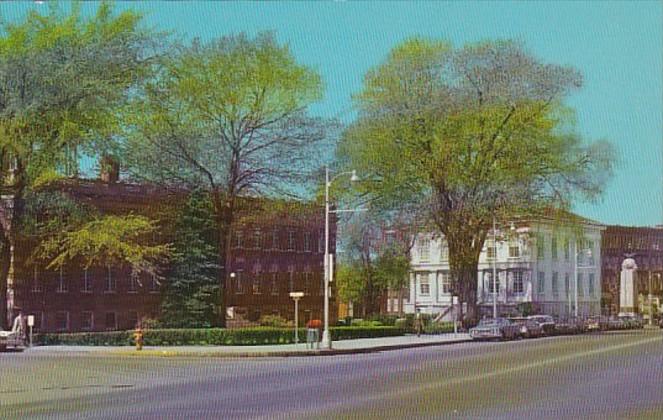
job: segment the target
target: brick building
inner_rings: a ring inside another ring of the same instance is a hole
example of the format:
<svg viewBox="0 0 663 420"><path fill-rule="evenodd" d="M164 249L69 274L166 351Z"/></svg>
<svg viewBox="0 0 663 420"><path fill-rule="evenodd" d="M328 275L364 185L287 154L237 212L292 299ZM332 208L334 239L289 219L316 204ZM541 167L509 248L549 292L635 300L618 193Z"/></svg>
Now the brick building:
<svg viewBox="0 0 663 420"><path fill-rule="evenodd" d="M608 226L603 235L601 249L602 257L602 304L604 315L619 314L620 294L620 276L622 263L627 256L632 256L637 266L637 281L636 294L640 301L647 301L651 292L653 302L663 302L663 226L651 227Z"/></svg>
<svg viewBox="0 0 663 420"><path fill-rule="evenodd" d="M266 217L252 217L234 227L226 290L228 326L240 326L257 320L261 315L277 314L289 319L294 318L294 305L288 293L292 291L303 291L307 295L299 301L300 322L322 317L323 293L324 211L318 206L291 203L285 212L272 212ZM60 270L47 270L28 261L35 243L27 237L15 244L12 267L8 283L8 311L11 317L20 309L26 314L34 314L36 331L93 331L131 329L142 317L158 318L161 300L161 283L155 278L132 278L129 268L109 267L94 267L84 271L81 265L71 264ZM57 189L78 202L89 204L104 214L142 214L159 220L181 202L185 194L149 186L117 182L116 175L98 180L72 179L59 183ZM162 223L160 234L165 242L170 235L169 226ZM335 224L331 224L330 253L335 249ZM330 316L335 321L335 311Z"/></svg>

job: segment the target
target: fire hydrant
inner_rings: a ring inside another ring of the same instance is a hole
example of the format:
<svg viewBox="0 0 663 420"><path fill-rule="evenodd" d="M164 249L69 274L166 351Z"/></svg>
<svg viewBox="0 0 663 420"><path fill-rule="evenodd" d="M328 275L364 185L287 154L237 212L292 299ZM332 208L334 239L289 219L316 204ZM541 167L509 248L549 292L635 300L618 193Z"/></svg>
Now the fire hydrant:
<svg viewBox="0 0 663 420"><path fill-rule="evenodd" d="M134 339L136 347L137 352L138 351L142 350L143 344L143 332L142 330L139 326L135 331L133 335L134 335Z"/></svg>

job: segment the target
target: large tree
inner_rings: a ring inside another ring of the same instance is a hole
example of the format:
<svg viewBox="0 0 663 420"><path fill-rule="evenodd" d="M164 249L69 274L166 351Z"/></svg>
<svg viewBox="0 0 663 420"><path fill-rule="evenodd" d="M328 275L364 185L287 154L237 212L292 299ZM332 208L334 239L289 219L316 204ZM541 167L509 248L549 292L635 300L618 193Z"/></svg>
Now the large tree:
<svg viewBox="0 0 663 420"><path fill-rule="evenodd" d="M45 14L30 10L22 21L15 23L3 21L0 26L0 179L4 197L0 223L0 324L6 326L6 300L7 280L10 268L10 250L16 239L18 226L23 213L25 194L43 174L58 171L72 175L77 172L78 154L81 150L92 154L106 144L118 130L118 110L124 103L130 91L146 74L153 45L151 35L140 28L140 16L130 11L114 14L110 5L104 1L92 17L83 17L77 2L67 14L53 3Z"/></svg>
<svg viewBox="0 0 663 420"><path fill-rule="evenodd" d="M573 130L571 110L562 103L568 94L581 86L581 75L574 68L544 63L532 56L519 43L508 41L483 42L455 49L445 42L416 38L404 42L393 49L385 61L366 74L362 91L355 97L359 116L346 132L339 146L339 157L350 167L368 175L366 181L357 185L379 205L386 206L409 201L427 209L438 231L446 237L455 291L468 306L468 320L476 316L477 270L478 259L494 216L502 220L536 213L547 207L568 208L575 198L597 198L611 170L612 148L607 142L586 142Z"/></svg>
<svg viewBox="0 0 663 420"><path fill-rule="evenodd" d="M134 104L129 119L133 131L126 145L126 157L134 177L167 184L177 184L201 188L209 194L218 233L218 281L221 288L220 296L219 325L225 326L225 286L231 229L242 202L239 197L255 195L281 196L301 192L298 188L311 178L311 171L318 163L319 143L325 136L323 121L308 116L307 107L322 96L322 84L318 74L306 66L298 64L287 46L279 45L272 34L264 33L252 38L242 34L223 37L204 44L195 40L190 46L182 46L172 55L163 61L158 75Z"/></svg>

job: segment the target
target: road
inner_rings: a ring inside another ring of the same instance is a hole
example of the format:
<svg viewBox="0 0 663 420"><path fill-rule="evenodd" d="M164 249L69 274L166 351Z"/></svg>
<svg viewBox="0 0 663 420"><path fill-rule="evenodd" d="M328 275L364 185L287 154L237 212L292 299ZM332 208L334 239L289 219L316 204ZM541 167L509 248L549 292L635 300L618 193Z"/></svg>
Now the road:
<svg viewBox="0 0 663 420"><path fill-rule="evenodd" d="M428 418L556 418L663 418L663 332L654 330L618 332L500 343L471 343L343 356L243 359L181 358L13 353L0 354L0 418L130 418L153 419L176 418Z"/></svg>

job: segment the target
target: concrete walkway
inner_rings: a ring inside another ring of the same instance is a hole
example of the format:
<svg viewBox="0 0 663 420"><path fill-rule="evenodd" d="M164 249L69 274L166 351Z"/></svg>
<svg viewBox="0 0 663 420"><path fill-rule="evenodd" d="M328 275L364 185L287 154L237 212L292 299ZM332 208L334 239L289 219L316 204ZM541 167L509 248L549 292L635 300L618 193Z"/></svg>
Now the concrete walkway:
<svg viewBox="0 0 663 420"><path fill-rule="evenodd" d="M174 356L199 357L275 357L302 356L317 356L343 354L364 353L400 349L451 344L472 341L468 334L464 333L452 334L424 335L419 337L412 335L394 337L370 338L334 341L331 350L311 349L306 343L275 345L236 346L145 346L142 351L137 351L131 346L39 346L27 350L28 353L35 354L45 353L118 355L131 356L161 356L170 357Z"/></svg>

